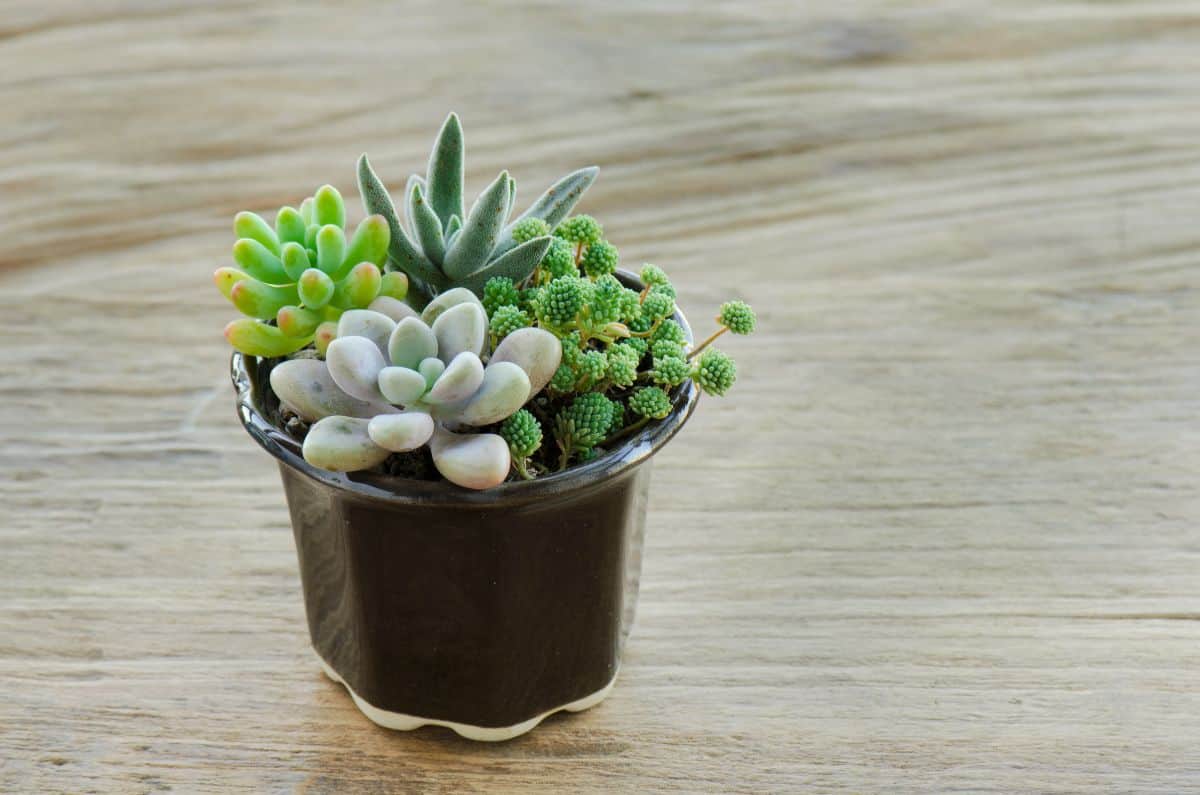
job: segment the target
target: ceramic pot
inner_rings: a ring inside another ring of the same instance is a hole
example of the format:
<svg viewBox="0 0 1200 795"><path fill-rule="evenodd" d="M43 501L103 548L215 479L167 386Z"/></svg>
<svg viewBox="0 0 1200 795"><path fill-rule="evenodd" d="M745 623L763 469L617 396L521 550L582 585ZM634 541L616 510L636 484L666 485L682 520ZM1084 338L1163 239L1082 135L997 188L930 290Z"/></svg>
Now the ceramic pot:
<svg viewBox="0 0 1200 795"><path fill-rule="evenodd" d="M473 740L504 740L523 734L556 710L580 711L601 702L614 685L637 596L651 456L680 430L693 410L699 393L689 380L680 388L670 416L631 436L620 448L567 471L481 491L466 490L444 481L405 480L372 473L336 473L314 468L302 459L299 442L269 422L268 362L235 353L231 366L241 420L252 437L278 461L294 531L311 641L326 674L346 687L359 709L374 722L392 729L411 729L428 724L446 726Z"/></svg>

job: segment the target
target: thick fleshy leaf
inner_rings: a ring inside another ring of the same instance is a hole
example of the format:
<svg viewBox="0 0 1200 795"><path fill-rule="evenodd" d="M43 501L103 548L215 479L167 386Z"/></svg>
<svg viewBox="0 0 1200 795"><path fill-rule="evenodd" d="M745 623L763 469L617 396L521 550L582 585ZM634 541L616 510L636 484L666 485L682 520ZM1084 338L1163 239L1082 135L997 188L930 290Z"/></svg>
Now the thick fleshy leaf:
<svg viewBox="0 0 1200 795"><path fill-rule="evenodd" d="M423 359L419 364L418 369L425 379L427 386L431 387L444 372L446 368L446 364L434 356Z"/></svg>
<svg viewBox="0 0 1200 795"><path fill-rule="evenodd" d="M276 255L280 254L280 241L274 229L260 216L252 212L244 211L235 215L234 228L235 235L239 238L247 238L255 240L260 243L272 253Z"/></svg>
<svg viewBox="0 0 1200 795"><path fill-rule="evenodd" d="M251 278L248 274L241 270L229 267L223 267L218 269L214 273L214 283L223 296L230 300L233 286L239 282Z"/></svg>
<svg viewBox="0 0 1200 795"><path fill-rule="evenodd" d="M313 222L322 226L331 224L341 228L345 228L345 211L344 202L339 192L332 186L327 184L321 187L314 196Z"/></svg>
<svg viewBox="0 0 1200 795"><path fill-rule="evenodd" d="M228 323L224 330L224 336L231 346L244 354L262 357L277 357L287 355L300 349L309 343L310 339L305 337L289 337L277 328L249 318L241 318Z"/></svg>
<svg viewBox="0 0 1200 795"><path fill-rule="evenodd" d="M415 369L424 359L436 356L438 347L435 335L424 322L416 318L406 318L398 322L388 342L388 353L391 364Z"/></svg>
<svg viewBox="0 0 1200 795"><path fill-rule="evenodd" d="M444 274L451 279L461 279L484 266L495 246L504 224L509 192L509 177L507 172L502 172L476 201L466 218L453 246L446 252L442 267Z"/></svg>
<svg viewBox="0 0 1200 795"><path fill-rule="evenodd" d="M505 337L494 351L490 360L490 365L506 362L510 362L521 368L526 374L530 383L530 392L526 399L531 398L543 389L549 382L561 363L562 345L558 338L544 329L532 328L517 329Z"/></svg>
<svg viewBox="0 0 1200 795"><path fill-rule="evenodd" d="M378 295L381 287L381 279L382 275L378 267L368 262L363 262L351 269L344 279L336 284L336 290L330 302L335 306L346 309L367 307Z"/></svg>
<svg viewBox="0 0 1200 795"><path fill-rule="evenodd" d="M336 281L341 277L342 263L344 262L347 245L343 229L335 225L329 224L320 228L316 236L315 242L317 253L317 267Z"/></svg>
<svg viewBox="0 0 1200 795"><path fill-rule="evenodd" d="M381 281L380 295L385 296L402 301L407 297L409 286L408 278L404 273L397 271L390 271L383 274Z"/></svg>
<svg viewBox="0 0 1200 795"><path fill-rule="evenodd" d="M254 278L268 284L281 284L289 281L281 259L255 239L248 238L242 238L233 245L233 258L240 268Z"/></svg>
<svg viewBox="0 0 1200 795"><path fill-rule="evenodd" d="M526 401L530 392L530 382L524 370L510 362L490 363L484 372L483 382L476 393L463 406L457 413L456 420L467 425L480 426L501 421L517 411Z"/></svg>
<svg viewBox="0 0 1200 795"><path fill-rule="evenodd" d="M297 284L299 297L306 307L317 309L324 307L332 298L335 292L336 286L330 277L321 270L314 268L309 268L302 273Z"/></svg>
<svg viewBox="0 0 1200 795"><path fill-rule="evenodd" d="M511 456L506 442L497 434L456 434L439 427L435 431L430 441L430 448L435 466L446 479L458 485L472 489L485 489L501 484L508 475L511 465Z"/></svg>
<svg viewBox="0 0 1200 795"><path fill-rule="evenodd" d="M381 415L371 419L368 424L367 433L375 443L391 452L403 452L419 448L429 441L434 431L434 423L430 415L424 412L406 412L398 414Z"/></svg>
<svg viewBox="0 0 1200 795"><path fill-rule="evenodd" d="M456 114L450 113L443 124L431 153L426 176L429 203L444 227L452 214L463 215L463 190L464 140L460 121Z"/></svg>
<svg viewBox="0 0 1200 795"><path fill-rule="evenodd" d="M252 278L247 278L238 281L230 287L229 299L243 314L260 319L273 319L280 308L299 303L298 291L295 285L279 287L268 285Z"/></svg>
<svg viewBox="0 0 1200 795"><path fill-rule="evenodd" d="M271 388L281 401L303 419L310 422L327 416L340 415L367 418L380 414L394 413L398 410L383 401L364 401L350 396L336 385L324 361L309 358L288 360L277 365L271 370L270 379Z"/></svg>
<svg viewBox="0 0 1200 795"><path fill-rule="evenodd" d="M403 406L410 406L422 397L428 388L425 378L419 372L406 367L390 366L382 369L378 377L378 385L383 396L390 403Z"/></svg>
<svg viewBox="0 0 1200 795"><path fill-rule="evenodd" d="M364 337L374 342L382 354L387 355L388 343L389 339L396 327L396 323L387 314L368 309L355 309L344 312L338 320L337 331L337 337Z"/></svg>
<svg viewBox="0 0 1200 795"><path fill-rule="evenodd" d="M414 186L419 186L423 194L427 194L427 189L425 179L421 175L415 174L411 174L406 183L404 197L411 197ZM411 231L414 227L409 204L406 200L404 205L405 217L405 222Z"/></svg>
<svg viewBox="0 0 1200 795"><path fill-rule="evenodd" d="M500 235L491 256L496 257L501 255L515 247L516 243L512 236L513 227L521 220L530 217L541 218L552 228L567 216L598 175L599 168L593 166L581 169L566 175L548 189L523 213L506 226Z"/></svg>
<svg viewBox="0 0 1200 795"><path fill-rule="evenodd" d="M437 341L437 356L448 365L459 354L465 351L481 356L487 338L488 324L487 316L481 305L475 303L465 302L452 307L439 315L431 327Z"/></svg>
<svg viewBox="0 0 1200 795"><path fill-rule="evenodd" d="M313 340L314 346L318 354L322 356L326 354L329 345L337 336L337 324L333 321L326 321L319 326L314 334Z"/></svg>
<svg viewBox="0 0 1200 795"><path fill-rule="evenodd" d="M409 199L409 209L414 229L423 252L430 261L440 266L444 258L445 250L441 222L422 194L420 186L413 186Z"/></svg>
<svg viewBox="0 0 1200 795"><path fill-rule="evenodd" d="M326 363L335 382L343 391L362 400L380 401L384 399L378 387L378 374L388 363L374 342L368 338L355 336L340 336L329 344L326 354Z"/></svg>
<svg viewBox="0 0 1200 795"><path fill-rule="evenodd" d="M392 265L437 292L446 286L446 281L440 270L434 266L429 261L410 240L399 222L393 202L386 188L371 167L365 154L360 157L358 165L358 177L360 192L367 213L381 215L387 222L389 229L388 255Z"/></svg>
<svg viewBox="0 0 1200 795"><path fill-rule="evenodd" d="M369 420L343 416L330 416L316 422L308 431L302 449L305 460L314 466L333 471L356 471L373 467L383 462L391 454L388 450L376 444L368 434Z"/></svg>
<svg viewBox="0 0 1200 795"><path fill-rule="evenodd" d="M402 301L385 295L379 295L368 305L368 309L387 315L394 321L398 322L408 317L419 317L417 311Z"/></svg>
<svg viewBox="0 0 1200 795"><path fill-rule="evenodd" d="M423 311L421 317L424 322L428 324L434 323L440 314L454 306L464 303L472 303L482 308L482 302L471 290L460 287L456 287L441 293L428 304Z"/></svg>
<svg viewBox="0 0 1200 795"><path fill-rule="evenodd" d="M483 364L477 355L467 350L455 356L447 365L444 371L436 380L425 399L430 404L448 404L464 400L474 395L484 381L485 375Z"/></svg>
<svg viewBox="0 0 1200 795"><path fill-rule="evenodd" d="M342 268L346 270L365 261L381 267L386 260L390 234L386 219L382 215L370 215L358 224L345 252Z"/></svg>
<svg viewBox="0 0 1200 795"><path fill-rule="evenodd" d="M277 327L286 335L290 337L311 337L324 318L320 313L294 306L285 306L278 311L276 317Z"/></svg>
<svg viewBox="0 0 1200 795"><path fill-rule="evenodd" d="M461 280L460 285L480 295L487 281L494 276L504 276L510 278L518 285L530 276L544 257L552 242L550 235L529 240L495 259L481 269Z"/></svg>
<svg viewBox="0 0 1200 795"><path fill-rule="evenodd" d="M275 233L281 244L292 242L303 244L307 228L307 224L297 209L286 205L278 211L275 223Z"/></svg>
<svg viewBox="0 0 1200 795"><path fill-rule="evenodd" d="M291 280L298 280L305 271L313 266L308 256L307 251L301 243L289 241L283 244L281 252L281 259L285 273Z"/></svg>

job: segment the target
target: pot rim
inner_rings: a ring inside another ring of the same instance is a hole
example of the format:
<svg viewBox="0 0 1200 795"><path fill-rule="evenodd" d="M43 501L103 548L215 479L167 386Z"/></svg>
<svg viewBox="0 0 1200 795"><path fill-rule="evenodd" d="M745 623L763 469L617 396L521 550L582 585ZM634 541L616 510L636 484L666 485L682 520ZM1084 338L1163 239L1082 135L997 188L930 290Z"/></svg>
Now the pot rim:
<svg viewBox="0 0 1200 795"><path fill-rule="evenodd" d="M470 490L444 480L428 481L401 478L368 471L345 473L316 468L302 458L300 443L268 421L261 413L255 393L256 379L251 371L258 368L258 358L235 351L231 358L231 378L237 394L237 411L243 426L253 439L280 462L316 481L366 500L403 505L465 504L478 507L505 506L551 498L594 488L631 471L647 461L676 435L693 413L699 398L699 390L691 378L684 382L673 399L671 412L661 420L651 423L627 439L618 447L599 456L595 460L528 481L509 481L486 490ZM681 326L689 343L694 342L692 330L677 306L674 318ZM617 271L622 281L640 287L640 281L628 271ZM397 491L395 486L403 486L404 492Z"/></svg>

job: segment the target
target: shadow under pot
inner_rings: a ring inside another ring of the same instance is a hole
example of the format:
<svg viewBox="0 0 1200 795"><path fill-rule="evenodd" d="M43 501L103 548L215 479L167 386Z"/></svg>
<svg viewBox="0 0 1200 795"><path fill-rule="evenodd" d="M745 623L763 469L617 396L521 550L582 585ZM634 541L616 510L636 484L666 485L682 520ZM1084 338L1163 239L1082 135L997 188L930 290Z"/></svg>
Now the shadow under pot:
<svg viewBox="0 0 1200 795"><path fill-rule="evenodd" d="M278 460L294 532L311 641L326 674L346 687L359 709L374 723L404 731L428 724L445 726L472 740L503 740L524 734L554 711L581 711L602 701L614 685L637 597L651 456L677 433L694 409L699 392L689 380L675 394L672 412L593 461L531 481L510 482L485 491L469 491L443 481L406 480L373 473L336 473L314 468L302 459L299 443L267 420L269 363L235 353L231 367L242 421L250 435Z"/></svg>

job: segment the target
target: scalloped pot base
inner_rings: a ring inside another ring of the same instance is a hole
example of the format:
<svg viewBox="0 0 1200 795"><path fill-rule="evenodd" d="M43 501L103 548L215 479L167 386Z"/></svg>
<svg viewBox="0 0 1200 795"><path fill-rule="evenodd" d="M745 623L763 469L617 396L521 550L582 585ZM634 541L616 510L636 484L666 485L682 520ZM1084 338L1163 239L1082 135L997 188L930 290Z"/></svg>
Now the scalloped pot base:
<svg viewBox="0 0 1200 795"><path fill-rule="evenodd" d="M439 726L448 728L467 739L484 742L497 742L509 740L529 732L551 715L560 711L575 712L583 711L599 704L609 695L616 682L616 675L601 689L585 697L546 711L530 719L514 725L502 727L484 727L443 720L424 718L385 710L372 705L356 693L321 656L316 654L325 675L333 681L344 686L358 709L372 722L387 729L409 731L426 726Z"/></svg>

